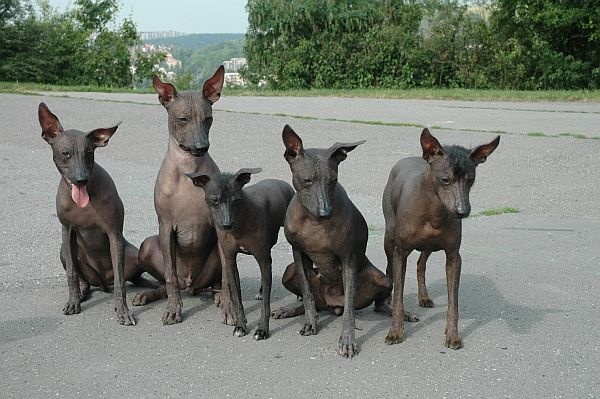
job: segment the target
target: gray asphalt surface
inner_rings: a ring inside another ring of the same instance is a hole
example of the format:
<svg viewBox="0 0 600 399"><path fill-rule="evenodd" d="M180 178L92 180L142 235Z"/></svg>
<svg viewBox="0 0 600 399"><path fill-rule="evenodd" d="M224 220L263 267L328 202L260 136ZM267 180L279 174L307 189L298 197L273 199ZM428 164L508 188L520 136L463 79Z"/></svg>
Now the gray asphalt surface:
<svg viewBox="0 0 600 399"><path fill-rule="evenodd" d="M373 263L384 269L381 196L389 170L399 158L420 154L418 126L380 126L356 121L427 125L443 143L472 146L489 141L501 130L500 148L478 169L477 181L470 195L474 214L495 207L516 207L521 212L490 217L474 216L464 221L459 329L465 346L456 352L443 347L446 301L443 255L435 254L429 260L428 281L435 308L419 309L416 299L416 253L411 256L404 301L422 320L406 325L406 342L389 347L383 341L391 320L368 309L357 312L357 336L362 352L350 361L336 354L342 318L321 312L318 336L300 337L302 318L271 321L271 338L261 342L232 336L233 327L220 324L219 312L209 296L184 297L184 323L163 327L160 320L166 301L135 308L136 327L119 326L114 318L112 294L95 291L78 316L63 316L61 310L67 296L67 283L59 260L60 228L55 212L54 196L59 179L48 146L40 137L36 105L44 100L66 128L88 130L124 121L108 146L96 151L96 159L112 174L126 208L125 235L135 246L158 229L152 199L153 184L167 145L166 113L153 95L47 93L32 96L0 94L0 114L4 123L0 144L1 236L0 275L0 386L1 397L264 397L420 397L424 398L507 397L600 397L600 348L598 311L600 272L598 240L600 225L598 202L600 140L559 135L571 132L600 138L600 104L479 102L313 98L225 97L215 104L210 153L224 171L235 171L241 167L263 167L256 180L275 177L290 181L290 171L282 156L281 129L286 122L293 126L308 147L325 147L337 141L367 140L340 165L339 179L365 217L371 231L367 253ZM260 285L258 267L250 256L238 257L245 308L250 328L255 328L261 309L253 297ZM295 297L282 288L280 277L293 256L282 234L273 251L273 308L295 302ZM558 137L532 137L530 131ZM129 298L139 289L128 285Z"/></svg>

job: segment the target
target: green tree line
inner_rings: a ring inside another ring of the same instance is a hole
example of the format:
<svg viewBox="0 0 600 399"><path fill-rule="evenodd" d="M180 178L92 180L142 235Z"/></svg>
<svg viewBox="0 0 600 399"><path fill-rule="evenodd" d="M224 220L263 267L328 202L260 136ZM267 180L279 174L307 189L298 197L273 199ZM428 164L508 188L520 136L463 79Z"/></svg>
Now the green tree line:
<svg viewBox="0 0 600 399"><path fill-rule="evenodd" d="M160 55L131 54L131 48L139 42L136 26L132 20L126 18L118 26L114 20L118 9L118 0L74 0L72 8L62 13L54 9L44 0L0 0L0 81L20 81L55 84L74 85L89 85L109 87L130 87L135 81L144 79L151 75ZM136 75L132 75L132 60L135 61Z"/></svg>
<svg viewBox="0 0 600 399"><path fill-rule="evenodd" d="M249 25L244 51L250 65L244 75L252 81L266 80L273 88L357 88L376 87L387 88L442 87L527 89L600 89L600 7L597 0L566 1L562 0L483 0L467 2L452 0L248 0Z"/></svg>

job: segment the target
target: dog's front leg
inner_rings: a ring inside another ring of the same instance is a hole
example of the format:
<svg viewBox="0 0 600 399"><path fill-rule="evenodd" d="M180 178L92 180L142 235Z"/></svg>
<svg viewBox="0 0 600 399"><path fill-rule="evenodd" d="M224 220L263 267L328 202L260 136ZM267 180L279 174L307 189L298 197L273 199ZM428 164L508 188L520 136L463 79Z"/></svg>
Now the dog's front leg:
<svg viewBox="0 0 600 399"><path fill-rule="evenodd" d="M63 314L68 315L77 314L81 312L81 295L77 268L78 264L77 245L77 239L75 230L67 226L63 225L62 228L62 247L64 251L64 265L67 277L69 293L68 301L63 308Z"/></svg>
<svg viewBox="0 0 600 399"><path fill-rule="evenodd" d="M356 256L352 255L348 260L343 261L342 267L344 291L344 302L343 329L339 341L339 355L346 357L352 357L359 353L359 348L355 338L355 311L354 302L356 287L356 277L357 263Z"/></svg>
<svg viewBox="0 0 600 399"><path fill-rule="evenodd" d="M223 284L224 288L229 291L231 301L233 305L235 317L235 326L233 335L238 337L245 336L248 332L241 296L241 290L239 278L237 271L236 257L237 253L224 250L221 243L218 244L222 267L224 268L227 284ZM223 308L222 312L226 312L226 308Z"/></svg>
<svg viewBox="0 0 600 399"><path fill-rule="evenodd" d="M462 259L457 249L456 252L446 252L446 271L448 298L448 305L445 337L445 346L452 349L458 349L462 347L462 341L458 331L458 296Z"/></svg>
<svg viewBox="0 0 600 399"><path fill-rule="evenodd" d="M310 270L312 267L312 262L306 255L296 248L293 248L293 253L294 261L301 284L302 288L303 302L305 310L305 323L300 332L301 335L308 336L317 334L317 315L315 302L314 298L308 277Z"/></svg>
<svg viewBox="0 0 600 399"><path fill-rule="evenodd" d="M180 293L180 289L176 266L176 234L169 223L164 223L159 220L159 242L165 266L165 281L167 293L167 306L162 316L162 324L169 325L182 322L182 302Z"/></svg>
<svg viewBox="0 0 600 399"><path fill-rule="evenodd" d="M269 250L266 256L260 257L255 257L259 265L261 274L261 291L262 295L261 300L261 319L253 337L256 340L263 340L269 338L269 320L271 312L270 307L270 301L272 281L272 258Z"/></svg>
<svg viewBox="0 0 600 399"><path fill-rule="evenodd" d="M114 278L114 289L115 311L117 315L117 320L119 324L126 325L135 325L135 320L132 312L128 308L126 301L124 270L124 240L123 235L119 232L109 235L109 240Z"/></svg>
<svg viewBox="0 0 600 399"><path fill-rule="evenodd" d="M392 315L392 325L384 340L388 344L397 344L403 342L404 338L403 328L405 315L404 309L403 298L407 259L410 252L403 250L397 246L394 251L393 256L393 292Z"/></svg>

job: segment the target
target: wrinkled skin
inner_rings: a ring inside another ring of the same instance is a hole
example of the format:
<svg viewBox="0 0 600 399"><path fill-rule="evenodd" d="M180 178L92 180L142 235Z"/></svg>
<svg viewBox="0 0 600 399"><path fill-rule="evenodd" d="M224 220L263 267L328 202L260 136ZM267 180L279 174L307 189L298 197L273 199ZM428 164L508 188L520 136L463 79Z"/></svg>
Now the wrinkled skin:
<svg viewBox="0 0 600 399"><path fill-rule="evenodd" d="M421 252L417 265L418 295L419 305L423 307L433 307L433 301L427 291L425 281L426 261L432 252L443 250L446 255L446 270L448 297L445 346L456 350L462 347L462 340L458 332L458 292L462 259L459 252L462 234L462 219L468 216L470 212L469 192L474 182L476 166L484 162L499 144L499 137L488 144L482 145L470 150L458 146L444 147L430 133L428 129L424 129L421 135L422 158L413 157L400 160L392 169L384 191L382 203L386 226L384 241L384 247L387 259L387 275L394 281L394 290L392 302L392 325L385 339L387 344L395 344L404 341L404 310L403 295L407 258L414 249Z"/></svg>

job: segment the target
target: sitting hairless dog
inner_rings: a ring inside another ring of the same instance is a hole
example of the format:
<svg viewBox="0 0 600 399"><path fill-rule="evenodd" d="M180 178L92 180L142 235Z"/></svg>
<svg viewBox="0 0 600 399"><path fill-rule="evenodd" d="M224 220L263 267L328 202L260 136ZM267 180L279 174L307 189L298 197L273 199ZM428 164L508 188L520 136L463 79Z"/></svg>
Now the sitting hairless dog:
<svg viewBox="0 0 600 399"><path fill-rule="evenodd" d="M108 291L107 286L114 282L115 308L118 323L125 325L135 325L135 320L126 303L125 280L130 280L137 285L146 286L151 284L140 276L144 271L138 263L138 250L123 237L124 208L113 181L108 173L94 161L94 152L96 148L106 146L119 125L108 128L95 129L88 133L77 130L64 130L59 120L44 103L39 103L38 116L43 138L52 148L54 162L61 176L56 197L57 216L62 225L62 243L60 253L60 259L66 271L69 290L69 298L63 309L65 315L78 314L81 310L81 301L88 299L90 294L90 285L99 286L103 291Z"/></svg>
<svg viewBox="0 0 600 399"><path fill-rule="evenodd" d="M386 225L384 241L384 246L387 259L387 275L393 278L394 284L392 311L392 325L385 339L387 344L395 344L403 341L403 316L404 310L403 295L407 258L414 249L421 252L417 263L418 299L421 307L433 307L433 302L426 289L425 281L426 261L432 252L443 250L446 255L446 268L448 303L445 344L447 348L458 349L462 347L462 341L458 331L458 294L461 266L461 257L459 253L462 233L462 219L468 216L470 212L469 192L475 180L476 166L484 162L499 144L499 136L488 144L482 145L470 150L460 146L442 146L428 129L424 129L420 139L423 156L401 159L392 169L384 191L382 203Z"/></svg>
<svg viewBox="0 0 600 399"><path fill-rule="evenodd" d="M232 301L235 311L236 325L234 331L234 336L244 336L248 333L241 294L236 258L238 253L252 254L260 266L262 299L261 318L253 338L260 341L269 337L270 300L272 277L272 267L271 249L277 242L279 230L283 225L288 205L294 194L293 188L283 180L268 179L244 188L250 180L251 174L260 172L261 168L255 169L242 169L234 174L218 174L207 175L200 172L187 174L193 181L196 186L203 188L205 200L212 213L213 221L217 228L218 243L222 264L226 271L230 287Z"/></svg>
<svg viewBox="0 0 600 399"><path fill-rule="evenodd" d="M159 234L145 239L140 248L140 262L164 278L165 285L161 285L158 289L137 294L132 302L136 305L142 305L156 299L168 297L166 309L162 317L163 325L182 322L182 304L180 289L185 289L190 295L209 287L220 290L222 273L215 230L212 224L210 210L203 198L204 192L197 188L185 174L194 172L211 175L220 171L208 153L209 145L209 130L213 121L212 106L220 97L224 81L224 69L222 65L204 84L202 92L178 92L172 84L163 82L155 76L152 82L160 102L167 109L169 135L168 148L156 180L154 191L154 202L159 224ZM234 316L227 289L224 285L220 293L214 297L222 307L223 322L234 324Z"/></svg>
<svg viewBox="0 0 600 399"><path fill-rule="evenodd" d="M313 268L313 262L318 268L318 277L323 283L338 286L343 280L343 295L339 292L333 293L333 298L343 299L343 303L338 302L337 307L343 306L343 328L339 341L339 354L346 357L351 357L358 353L359 348L355 338L355 322L354 318L356 291L361 292L363 281L359 281L358 288L356 282L357 276L374 272L374 267L365 254L368 235L368 229L364 218L348 197L343 187L337 181L339 163L345 159L348 153L364 142L346 143L337 143L327 149L304 148L301 138L287 124L283 130L282 137L286 149L284 156L291 168L293 184L296 192L287 210L284 229L285 235L292 247L298 278L300 282L305 310L305 323L299 334L307 336L317 334L317 323L316 302L313 288L319 287L310 281L316 274ZM374 297L376 307L386 307L385 300L392 289L389 283L379 287L379 292ZM328 304L329 297L324 302ZM368 296L374 296L372 292Z"/></svg>

